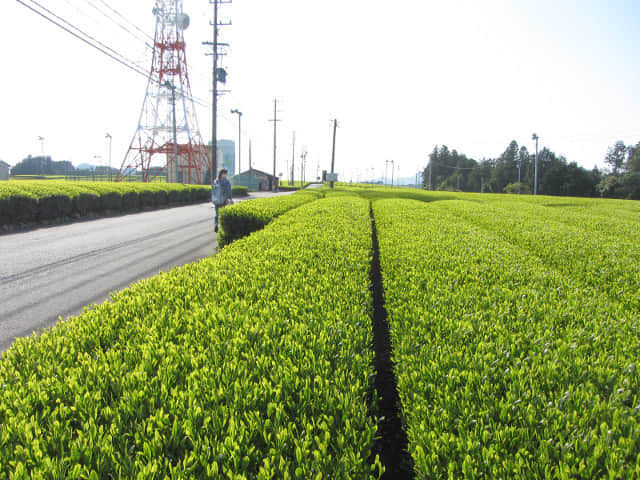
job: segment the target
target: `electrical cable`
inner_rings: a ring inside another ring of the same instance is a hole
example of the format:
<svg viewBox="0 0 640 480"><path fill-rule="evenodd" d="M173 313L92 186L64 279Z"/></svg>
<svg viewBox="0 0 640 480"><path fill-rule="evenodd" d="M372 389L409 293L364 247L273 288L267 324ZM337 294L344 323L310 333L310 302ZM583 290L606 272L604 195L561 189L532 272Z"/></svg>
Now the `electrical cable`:
<svg viewBox="0 0 640 480"><path fill-rule="evenodd" d="M127 23L128 23L134 28L140 32L152 42L154 42L154 38L140 28L134 23L130 20L124 16L118 11L111 6L103 0L99 0L99 1Z"/></svg>
<svg viewBox="0 0 640 480"><path fill-rule="evenodd" d="M48 12L55 17L70 26L70 28L66 27L62 24L33 7L20 0L15 0L20 4L61 29L70 34L79 40L104 54L129 69L148 78L148 75L129 63L122 55L105 46L102 48L100 47L101 43L86 34L79 29L60 17L59 17L40 5L35 0L31 0L31 2L37 5L43 10ZM81 33L79 34L71 30L71 27ZM86 38L95 41L98 45L95 44ZM114 52L113 54L106 50L110 50ZM80 35L85 35L85 38Z"/></svg>
<svg viewBox="0 0 640 480"><path fill-rule="evenodd" d="M142 42L148 49L153 49L153 45L147 42L147 40L140 37L138 34L134 33L120 22L112 17L90 0L85 0L89 5L103 16L115 24L130 35L137 40ZM150 40L153 42L153 39Z"/></svg>
<svg viewBox="0 0 640 480"><path fill-rule="evenodd" d="M79 40L111 58L123 66L159 85L159 80L151 77L150 75L134 62L112 48L107 46L90 35L87 34L77 27L40 4L35 0L29 0L34 4L54 17L55 19L48 16L44 13L27 4L22 0L15 0L19 3L43 18ZM198 97L190 96L185 96L186 100L191 100L201 106L207 108L210 106ZM69 26L63 25L61 22ZM71 29L77 30L75 32Z"/></svg>
<svg viewBox="0 0 640 480"><path fill-rule="evenodd" d="M445 168L449 168L459 170L475 170L484 166L480 165L479 165L475 167L460 167L447 165L441 164L434 162L430 162L431 165L437 166Z"/></svg>

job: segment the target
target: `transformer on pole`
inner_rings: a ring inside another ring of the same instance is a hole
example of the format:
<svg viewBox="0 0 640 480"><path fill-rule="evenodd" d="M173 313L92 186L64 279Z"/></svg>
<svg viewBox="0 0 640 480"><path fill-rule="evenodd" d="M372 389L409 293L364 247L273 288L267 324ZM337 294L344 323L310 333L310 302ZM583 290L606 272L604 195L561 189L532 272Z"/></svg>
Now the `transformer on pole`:
<svg viewBox="0 0 640 480"><path fill-rule="evenodd" d="M183 0L156 0L153 12L156 22L152 65L141 113L134 137L116 179L122 181L133 175L141 174L144 182L152 181L156 176L166 174L167 181L175 183L202 184L211 181L212 167L208 151L200 135L188 73L184 32L189 26L189 16L183 12Z"/></svg>

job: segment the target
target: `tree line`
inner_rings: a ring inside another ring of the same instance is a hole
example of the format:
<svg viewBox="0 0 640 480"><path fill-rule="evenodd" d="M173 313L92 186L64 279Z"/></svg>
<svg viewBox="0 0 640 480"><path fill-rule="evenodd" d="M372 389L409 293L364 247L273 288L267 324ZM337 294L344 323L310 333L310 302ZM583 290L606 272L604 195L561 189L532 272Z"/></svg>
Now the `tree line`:
<svg viewBox="0 0 640 480"><path fill-rule="evenodd" d="M429 163L423 172L424 186L433 190L452 190L469 192L533 194L534 188L535 166L535 153L530 153L525 146L520 147L516 141L512 141L504 152L497 158L478 161L445 146L436 146L429 157ZM609 149L605 160L607 169L586 169L547 148L540 150L538 158L538 194L554 195L640 199L640 142L634 146L627 146L622 142L618 142Z"/></svg>
<svg viewBox="0 0 640 480"><path fill-rule="evenodd" d="M77 168L69 161L53 161L50 156L32 156L30 155L14 166L11 170L11 175L14 176L18 175L59 176L88 175L107 175L109 172L109 168L100 166L93 169L81 169ZM113 169L111 171L117 173L117 170Z"/></svg>

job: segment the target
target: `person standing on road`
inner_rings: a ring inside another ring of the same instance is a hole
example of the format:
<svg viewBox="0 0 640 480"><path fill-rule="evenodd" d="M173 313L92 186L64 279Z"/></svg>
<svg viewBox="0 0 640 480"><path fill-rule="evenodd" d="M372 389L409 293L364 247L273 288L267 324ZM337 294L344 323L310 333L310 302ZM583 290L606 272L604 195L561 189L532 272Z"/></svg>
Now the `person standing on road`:
<svg viewBox="0 0 640 480"><path fill-rule="evenodd" d="M217 234L219 227L219 209L233 204L232 193L232 187L230 182L228 179L228 172L225 168L219 171L218 179L212 184L212 199L215 209L215 231Z"/></svg>

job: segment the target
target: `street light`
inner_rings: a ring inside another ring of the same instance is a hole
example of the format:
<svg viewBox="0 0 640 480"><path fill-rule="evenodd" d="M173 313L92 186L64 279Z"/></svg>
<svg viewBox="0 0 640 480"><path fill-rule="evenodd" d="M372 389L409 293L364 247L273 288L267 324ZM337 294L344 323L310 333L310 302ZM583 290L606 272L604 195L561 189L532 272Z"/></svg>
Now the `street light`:
<svg viewBox="0 0 640 480"><path fill-rule="evenodd" d="M110 183L112 180L112 161L111 163L112 155L112 135L108 133L107 132L105 137L108 141L109 145L108 150L109 173L108 177Z"/></svg>
<svg viewBox="0 0 640 480"><path fill-rule="evenodd" d="M238 173L241 173L241 130L242 132L241 126L241 122L243 113L240 111L236 109L232 109L231 112L233 114L237 114L238 116Z"/></svg>
<svg viewBox="0 0 640 480"><path fill-rule="evenodd" d="M535 132L532 137L532 138L536 143L535 169L534 190L534 195L538 195L538 145L539 137Z"/></svg>
<svg viewBox="0 0 640 480"><path fill-rule="evenodd" d="M39 142L40 140L41 146L41 152L43 158L44 156L44 137L40 136L38 138Z"/></svg>

